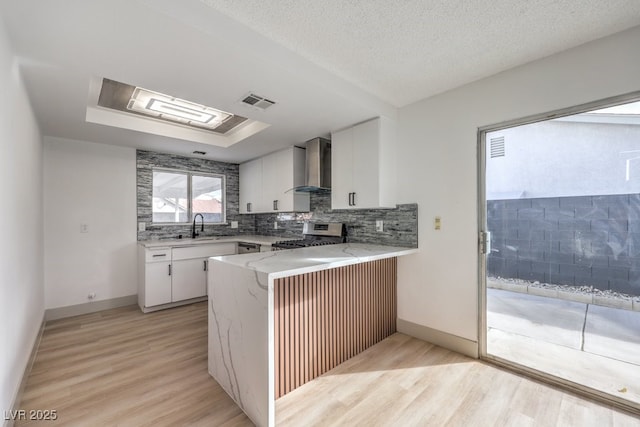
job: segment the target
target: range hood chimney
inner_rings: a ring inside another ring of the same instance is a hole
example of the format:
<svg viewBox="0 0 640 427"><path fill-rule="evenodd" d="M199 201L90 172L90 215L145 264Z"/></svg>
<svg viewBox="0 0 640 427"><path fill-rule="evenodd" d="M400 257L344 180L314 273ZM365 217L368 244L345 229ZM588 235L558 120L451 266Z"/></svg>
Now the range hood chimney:
<svg viewBox="0 0 640 427"><path fill-rule="evenodd" d="M304 186L294 188L295 191L302 192L331 192L331 141L318 137L311 140L306 143L306 177Z"/></svg>

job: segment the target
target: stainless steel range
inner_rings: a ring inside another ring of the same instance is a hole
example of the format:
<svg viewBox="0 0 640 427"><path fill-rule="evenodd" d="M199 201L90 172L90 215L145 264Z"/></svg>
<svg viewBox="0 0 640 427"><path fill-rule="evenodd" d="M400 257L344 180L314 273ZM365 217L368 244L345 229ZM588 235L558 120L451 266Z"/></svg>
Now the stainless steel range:
<svg viewBox="0 0 640 427"><path fill-rule="evenodd" d="M346 225L342 223L334 223L306 222L303 228L303 239L287 241L279 241L272 245L273 250L293 249L314 246L318 246L334 244L345 243L347 234L346 229Z"/></svg>

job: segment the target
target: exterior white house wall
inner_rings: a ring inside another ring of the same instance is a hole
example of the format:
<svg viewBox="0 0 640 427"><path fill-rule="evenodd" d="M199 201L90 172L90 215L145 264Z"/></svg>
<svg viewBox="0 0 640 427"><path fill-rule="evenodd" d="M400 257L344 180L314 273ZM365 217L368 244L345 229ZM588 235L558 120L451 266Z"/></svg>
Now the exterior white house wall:
<svg viewBox="0 0 640 427"><path fill-rule="evenodd" d="M487 155L486 184L488 200L627 194L640 192L640 125L596 123L558 120L551 120L487 133ZM504 156L491 158L490 151L491 139L504 138Z"/></svg>

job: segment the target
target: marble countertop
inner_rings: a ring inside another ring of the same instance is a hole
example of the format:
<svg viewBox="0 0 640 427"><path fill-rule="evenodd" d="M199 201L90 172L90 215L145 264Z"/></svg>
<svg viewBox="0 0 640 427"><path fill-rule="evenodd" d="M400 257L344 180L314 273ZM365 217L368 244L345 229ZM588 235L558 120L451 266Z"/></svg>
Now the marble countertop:
<svg viewBox="0 0 640 427"><path fill-rule="evenodd" d="M274 236L252 235L238 235L234 236L206 236L194 239L189 238L177 239L150 240L146 241L139 241L138 244L147 248L162 247L179 247L199 245L221 243L228 243L241 242L252 243L262 245L271 245L279 241L294 240L300 239L297 237L289 238Z"/></svg>
<svg viewBox="0 0 640 427"><path fill-rule="evenodd" d="M302 274L371 261L417 253L419 249L413 248L397 247L356 243L339 244L248 254L213 257L211 258L216 261L266 274L272 279Z"/></svg>

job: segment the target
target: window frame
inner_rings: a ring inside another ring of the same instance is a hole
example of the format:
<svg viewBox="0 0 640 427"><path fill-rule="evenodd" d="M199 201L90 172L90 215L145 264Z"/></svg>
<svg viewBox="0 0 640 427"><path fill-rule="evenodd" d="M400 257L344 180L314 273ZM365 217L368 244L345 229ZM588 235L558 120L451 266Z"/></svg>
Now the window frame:
<svg viewBox="0 0 640 427"><path fill-rule="evenodd" d="M161 167L153 167L151 170L151 224L155 226L187 225L192 224L194 214L192 203L193 198L192 187L192 182L193 176L215 178L219 178L221 181L221 192L222 196L221 200L222 208L222 218L220 222L203 222L207 225L227 225L226 185L226 175L222 174L193 171ZM189 218L187 222L157 222L153 221L153 176L155 172L173 173L187 176L187 218Z"/></svg>

